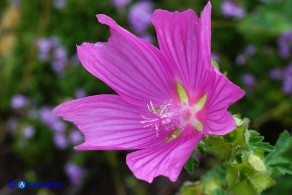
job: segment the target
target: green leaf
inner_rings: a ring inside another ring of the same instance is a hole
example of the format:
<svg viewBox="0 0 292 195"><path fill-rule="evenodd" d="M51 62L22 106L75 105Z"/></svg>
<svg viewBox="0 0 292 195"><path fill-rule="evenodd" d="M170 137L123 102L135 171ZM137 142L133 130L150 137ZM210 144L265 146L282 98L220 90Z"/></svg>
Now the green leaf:
<svg viewBox="0 0 292 195"><path fill-rule="evenodd" d="M272 174L273 178L274 177L287 174L292 175L292 158L291 154L292 150L292 136L287 132L289 131L283 131L285 132L281 133L275 146L275 151L272 152L268 154L265 158L265 163L268 169Z"/></svg>
<svg viewBox="0 0 292 195"><path fill-rule="evenodd" d="M193 182L185 182L181 188L179 194L180 195L195 195L193 194L199 195L203 195L203 184L202 186L201 182L191 183Z"/></svg>
<svg viewBox="0 0 292 195"><path fill-rule="evenodd" d="M292 149L292 137L289 133L288 131L285 131L281 133L275 145L275 152L273 152L273 153L282 154ZM267 157L267 159L269 155L273 156L271 152Z"/></svg>
<svg viewBox="0 0 292 195"><path fill-rule="evenodd" d="M218 157L221 161L225 161L231 158L231 152L230 152L232 148L231 144L226 141L220 136L206 136L204 140L203 141L203 146L206 152L213 154Z"/></svg>
<svg viewBox="0 0 292 195"><path fill-rule="evenodd" d="M240 175L238 170L230 166L230 167L227 168L227 173L226 177L228 186L233 186L236 182L237 181L238 181Z"/></svg>
<svg viewBox="0 0 292 195"><path fill-rule="evenodd" d="M233 157L235 156L239 157L238 160L240 160L240 156L237 156L241 151L248 148L247 141L245 141L249 138L247 138L246 130L250 121L247 119L242 120L238 117L234 116L236 121L237 127L235 130L226 135L222 136L206 136L201 144L205 151L209 153L213 154L219 158L222 162L225 162L229 160Z"/></svg>
<svg viewBox="0 0 292 195"><path fill-rule="evenodd" d="M259 193L260 193L270 187L275 184L275 181L270 177L269 173L265 172L267 173L260 173L254 174L248 177L248 179L253 187Z"/></svg>
<svg viewBox="0 0 292 195"><path fill-rule="evenodd" d="M254 153L250 153L248 157L248 160L247 161L250 166L255 170L259 172L264 172L266 171L266 167L262 158Z"/></svg>
<svg viewBox="0 0 292 195"><path fill-rule="evenodd" d="M234 116L234 117L236 121L237 128L235 130L224 136L222 137L226 140L231 143L232 143L232 146L235 147L239 146L240 147L247 147L248 134L246 134L247 129L249 124L249 120L247 118L243 119L243 120L236 116Z"/></svg>
<svg viewBox="0 0 292 195"><path fill-rule="evenodd" d="M264 139L264 137L260 135L257 131L251 130L248 131L249 135L249 145L251 149L257 151L261 150L269 152L274 151L274 147L267 142L262 142Z"/></svg>
<svg viewBox="0 0 292 195"><path fill-rule="evenodd" d="M229 189L229 192L231 192L231 194L240 195L247 195L245 194L251 195L255 195L259 194L263 191L275 184L275 182L270 176L268 172L264 172L266 173L259 173L251 174L246 178L238 182Z"/></svg>
<svg viewBox="0 0 292 195"><path fill-rule="evenodd" d="M219 166L215 166L212 170L208 171L202 178L201 181L203 186L203 190L204 194L212 195L217 193L221 194L224 192L222 186L224 186L226 182L226 170Z"/></svg>
<svg viewBox="0 0 292 195"><path fill-rule="evenodd" d="M257 8L257 13L249 15L242 20L238 26L239 29L243 34L248 35L253 34L260 38L267 37L275 36L292 28L291 21L289 18L284 15L281 11L277 11L271 8L269 8L265 6L259 6L258 10Z"/></svg>
<svg viewBox="0 0 292 195"><path fill-rule="evenodd" d="M227 194L238 195L257 195L259 194L249 182L247 179L243 181L238 183L231 188L228 192L230 192Z"/></svg>
<svg viewBox="0 0 292 195"><path fill-rule="evenodd" d="M184 167L187 172L192 175L193 174L195 173L196 168L197 168L199 163L195 156L197 152L198 151L196 151L192 153L190 157L186 163Z"/></svg>

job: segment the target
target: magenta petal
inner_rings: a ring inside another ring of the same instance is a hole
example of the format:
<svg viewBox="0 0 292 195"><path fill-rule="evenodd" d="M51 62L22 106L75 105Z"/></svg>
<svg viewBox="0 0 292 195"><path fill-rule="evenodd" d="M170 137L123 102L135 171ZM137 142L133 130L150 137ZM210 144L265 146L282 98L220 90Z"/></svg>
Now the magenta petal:
<svg viewBox="0 0 292 195"><path fill-rule="evenodd" d="M245 92L226 78L225 76L215 69L213 69L212 73L215 73L210 75L210 79L208 83L207 89L207 93L208 97L204 109L198 113L199 120L203 122L203 127L204 134L209 134L222 135L226 134L235 129L236 125L233 116L229 114L227 110L230 105L237 101L244 96Z"/></svg>
<svg viewBox="0 0 292 195"><path fill-rule="evenodd" d="M155 177L162 175L168 177L172 182L176 181L186 161L187 161L194 149L201 140L203 136L200 132L194 130L191 126L187 126L183 133L177 138L169 142L165 142L165 143L158 146L145 149L131 153L127 155L127 163L129 167L135 176L140 179L151 183Z"/></svg>
<svg viewBox="0 0 292 195"><path fill-rule="evenodd" d="M208 3L201 15L200 20L192 10L188 10L183 12L170 12L163 10L156 10L152 17L152 23L154 24L158 38L159 46L162 53L167 60L170 67L176 74L177 79L187 90L189 96L194 96L194 94L200 93L201 88L207 82L207 75L210 68L211 56L210 58L211 42L211 20L210 22L211 14L211 4Z"/></svg>
<svg viewBox="0 0 292 195"><path fill-rule="evenodd" d="M183 85L187 85L190 83L194 83L196 68L196 64L198 64L199 58L200 45L199 34L199 21L196 15L192 10L188 10L183 12L169 12L165 10L155 10L152 16L152 22L155 27L158 39L160 49L162 53L169 62L170 67L173 69L176 74L177 78Z"/></svg>
<svg viewBox="0 0 292 195"><path fill-rule="evenodd" d="M111 35L108 41L109 42L92 44L86 43L77 47L79 58L84 67L91 73L106 83L118 93L125 100L132 104L145 106L150 101L160 104L172 97L175 92L175 80L166 66L164 60L159 52L159 50L145 41L135 36L119 26L110 18L104 15L97 15L98 20L102 23L110 26L111 31Z"/></svg>
<svg viewBox="0 0 292 195"><path fill-rule="evenodd" d="M147 109L131 105L118 96L112 95L97 95L71 101L62 104L55 108L53 112L57 115L63 117L64 119L74 123L81 131L84 135L86 141L81 145L77 146L76 149L81 150L111 150L115 149L119 150L128 149L140 149L158 144L166 138L162 136L156 138L156 131L153 129L143 127L140 121L142 120L141 116L147 112Z"/></svg>
<svg viewBox="0 0 292 195"><path fill-rule="evenodd" d="M212 8L210 1L209 1L202 12L201 11L200 20L200 35L202 55L206 61L205 63L210 63L211 55L211 6Z"/></svg>

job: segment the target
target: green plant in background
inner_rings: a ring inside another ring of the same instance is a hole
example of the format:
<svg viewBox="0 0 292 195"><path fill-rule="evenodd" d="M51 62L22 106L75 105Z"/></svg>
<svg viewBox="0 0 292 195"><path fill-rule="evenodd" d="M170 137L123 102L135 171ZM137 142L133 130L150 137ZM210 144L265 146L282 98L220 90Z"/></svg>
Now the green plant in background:
<svg viewBox="0 0 292 195"><path fill-rule="evenodd" d="M275 148L266 142L263 142L263 136L260 136L258 132L253 130L249 130L249 119L244 119L242 120L236 115L237 128L232 132L224 136L209 136L200 143L198 152L202 155L207 154L215 155L220 161L221 166L216 166L205 174L200 180L194 183L186 182L180 191L180 195L203 194L234 194L238 195L251 194L259 194L273 185L276 184L275 178L286 174L290 175L292 174L291 155L289 155L292 149L292 137L286 130L281 134L275 146ZM195 173L198 162L192 155L185 167L190 174Z"/></svg>

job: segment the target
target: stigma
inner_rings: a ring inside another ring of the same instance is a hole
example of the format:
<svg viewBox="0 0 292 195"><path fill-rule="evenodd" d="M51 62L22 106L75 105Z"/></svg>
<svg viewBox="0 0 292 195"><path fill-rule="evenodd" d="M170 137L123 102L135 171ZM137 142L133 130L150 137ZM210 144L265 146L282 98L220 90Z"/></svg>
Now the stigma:
<svg viewBox="0 0 292 195"><path fill-rule="evenodd" d="M159 136L159 132L162 131L171 131L175 129L177 129L180 131L184 130L183 129L183 122L182 124L183 118L184 118L186 113L185 112L179 105L180 104L174 104L172 101L166 102L160 106L156 108L150 100L150 103L146 105L149 112L147 116L143 115L141 115L142 119L140 122L142 123L144 128L150 128L148 127L155 129L157 138Z"/></svg>
<svg viewBox="0 0 292 195"><path fill-rule="evenodd" d="M140 121L144 128L149 128L156 131L156 137L160 137L159 136L162 131L165 136L165 133L170 136L164 140L167 142L177 138L184 131L185 127L189 124L194 127L194 129L198 131L202 131L204 127L200 120L198 120L197 115L198 112L203 109L207 100L208 96L207 94L203 95L195 104L191 105L189 102L189 98L187 93L183 86L177 81L177 89L179 101L174 102L171 100L164 103L158 106L154 105L151 100L147 106L148 111L146 115L141 115L142 120Z"/></svg>

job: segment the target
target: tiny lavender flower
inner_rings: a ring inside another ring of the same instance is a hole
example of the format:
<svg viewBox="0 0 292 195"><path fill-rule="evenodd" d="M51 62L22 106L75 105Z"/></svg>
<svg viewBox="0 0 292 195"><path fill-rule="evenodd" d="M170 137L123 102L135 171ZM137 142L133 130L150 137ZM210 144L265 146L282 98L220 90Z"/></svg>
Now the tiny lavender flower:
<svg viewBox="0 0 292 195"><path fill-rule="evenodd" d="M154 39L151 35L147 34L146 34L142 36L141 37L141 38L149 43L154 43Z"/></svg>
<svg viewBox="0 0 292 195"><path fill-rule="evenodd" d="M123 7L127 5L132 1L130 0L112 0L113 5L118 8Z"/></svg>
<svg viewBox="0 0 292 195"><path fill-rule="evenodd" d="M292 48L292 31L286 31L288 32L284 32L278 39L279 54L281 56L279 57L286 58L288 57L291 56Z"/></svg>
<svg viewBox="0 0 292 195"><path fill-rule="evenodd" d="M225 0L222 5L221 8L222 13L224 17L229 18L235 18L239 19L243 17L245 14L245 10L241 7L237 5L236 4L234 1L230 0Z"/></svg>
<svg viewBox="0 0 292 195"><path fill-rule="evenodd" d="M11 102L11 107L14 109L21 109L28 105L29 101L25 96L18 94L16 94L16 95L12 97Z"/></svg>
<svg viewBox="0 0 292 195"><path fill-rule="evenodd" d="M67 1L68 0L55 0L54 2L54 6L58 9L64 9L66 5Z"/></svg>
<svg viewBox="0 0 292 195"><path fill-rule="evenodd" d="M151 15L153 11L153 3L148 1L140 1L142 2L137 2L136 4L132 6L129 13L128 20L130 24L137 33L141 34L145 34L145 32L151 21Z"/></svg>
<svg viewBox="0 0 292 195"><path fill-rule="evenodd" d="M80 88L76 90L75 93L75 97L77 98L81 98L85 97L87 93L86 92L84 89Z"/></svg>
<svg viewBox="0 0 292 195"><path fill-rule="evenodd" d="M67 163L65 166L65 171L67 175L68 176L71 183L71 184L75 185L79 183L80 183L80 182L83 178L85 175L85 169L73 163Z"/></svg>
<svg viewBox="0 0 292 195"><path fill-rule="evenodd" d="M282 88L283 92L288 95L292 94L292 64L289 64L288 66L283 69L281 69L277 68L270 71L270 77L273 79L277 80L281 80L283 81Z"/></svg>
<svg viewBox="0 0 292 195"><path fill-rule="evenodd" d="M64 149L67 147L68 143L66 138L64 134L62 133L55 133L54 136L53 140L55 144L56 147L63 150Z"/></svg>
<svg viewBox="0 0 292 195"><path fill-rule="evenodd" d="M67 63L67 52L64 48L60 47L57 47L54 51L54 55L52 63L52 67L55 72L59 75L65 74L64 73Z"/></svg>
<svg viewBox="0 0 292 195"><path fill-rule="evenodd" d="M291 94L292 94L292 74L291 76L287 76L284 81L283 85L283 89L284 93L288 95Z"/></svg>
<svg viewBox="0 0 292 195"><path fill-rule="evenodd" d="M108 25L111 30L111 36L108 42L85 43L77 47L78 55L83 66L91 73L112 87L120 95L97 95L71 101L60 105L53 112L76 125L84 135L85 142L74 149L81 150L139 150L128 154L126 160L129 167L137 178L150 182L159 175L168 176L172 182L176 180L184 165L197 145L206 134L223 135L233 131L236 126L234 118L227 110L229 106L243 97L244 91L230 81L211 64L211 5L209 1L199 18L192 10L181 12L170 12L163 10L156 10L153 14L151 19L156 29L160 49L135 36L121 27L109 17L101 14L97 15L99 22Z"/></svg>
<svg viewBox="0 0 292 195"><path fill-rule="evenodd" d="M289 64L285 69L283 85L283 89L284 93L290 95L288 94L292 94L292 64Z"/></svg>
<svg viewBox="0 0 292 195"><path fill-rule="evenodd" d="M221 62L220 61L220 58L218 54L213 52L211 54L211 59L212 59L217 63Z"/></svg>
<svg viewBox="0 0 292 195"><path fill-rule="evenodd" d="M50 37L52 38L43 39L39 39L37 43L38 47L38 56L40 60L45 62L49 62L52 64L52 68L56 74L61 75L63 75L65 73L65 69L68 63L67 52L65 48L61 46L59 39L60 38L54 37Z"/></svg>
<svg viewBox="0 0 292 195"><path fill-rule="evenodd" d="M9 134L13 135L15 132L16 128L18 124L18 122L16 118L10 118L7 123L7 129Z"/></svg>
<svg viewBox="0 0 292 195"><path fill-rule="evenodd" d="M61 121L56 116L52 114L52 109L51 109L47 107L44 107L40 109L40 117L41 121L54 131L58 133L63 133L65 130L65 124Z"/></svg>
<svg viewBox="0 0 292 195"><path fill-rule="evenodd" d="M236 64L240 65L244 65L250 57L254 55L256 51L256 47L253 45L248 45L245 49L243 53L239 54L236 59Z"/></svg>
<svg viewBox="0 0 292 195"><path fill-rule="evenodd" d="M39 59L43 61L46 61L50 59L50 54L51 56L52 49L58 45L59 45L59 39L56 37L53 37L45 39L40 39L37 41L38 51Z"/></svg>
<svg viewBox="0 0 292 195"><path fill-rule="evenodd" d="M77 54L73 55L73 56L70 61L70 63L74 66L76 66L80 64L80 62Z"/></svg>
<svg viewBox="0 0 292 195"><path fill-rule="evenodd" d="M35 128L31 126L27 126L23 128L22 131L22 136L27 139L32 138L35 134Z"/></svg>
<svg viewBox="0 0 292 195"><path fill-rule="evenodd" d="M72 144L77 145L77 144L81 144L82 140L82 136L80 132L76 130L74 130L70 133L69 138Z"/></svg>
<svg viewBox="0 0 292 195"><path fill-rule="evenodd" d="M248 86L250 87L254 86L255 82L255 77L251 74L244 74L242 78L243 83Z"/></svg>
<svg viewBox="0 0 292 195"><path fill-rule="evenodd" d="M269 73L270 78L275 80L279 80L283 78L284 73L282 69L278 68L274 69L272 69Z"/></svg>
<svg viewBox="0 0 292 195"><path fill-rule="evenodd" d="M19 0L10 0L10 2L11 6L18 7L21 5L21 1Z"/></svg>

